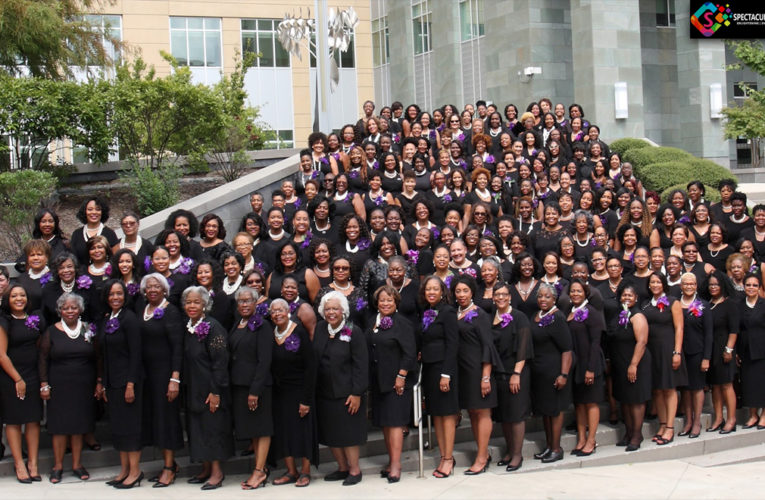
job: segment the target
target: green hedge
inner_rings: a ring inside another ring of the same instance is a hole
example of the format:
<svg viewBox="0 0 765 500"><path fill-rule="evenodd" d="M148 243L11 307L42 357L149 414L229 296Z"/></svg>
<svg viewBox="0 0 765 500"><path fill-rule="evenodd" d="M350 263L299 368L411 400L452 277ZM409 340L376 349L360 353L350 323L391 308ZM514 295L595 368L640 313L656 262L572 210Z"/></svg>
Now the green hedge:
<svg viewBox="0 0 765 500"><path fill-rule="evenodd" d="M694 158L691 154L678 148L666 147L649 147L647 148L633 149L626 151L623 155L623 161L629 162L633 165L633 169L636 176L640 177L640 172L643 167L653 164L681 160L688 160Z"/></svg>
<svg viewBox="0 0 765 500"><path fill-rule="evenodd" d="M682 184L684 189L687 183L693 180L698 180L707 186L717 186L720 180L726 178L736 180L735 176L727 169L710 160L701 159L690 156L686 160L662 162L644 166L635 174L642 182L646 189L662 192L671 186Z"/></svg>
<svg viewBox="0 0 765 500"><path fill-rule="evenodd" d="M627 151L633 149L639 149L648 147L652 147L649 143L642 139L630 138L624 138L613 141L609 145L609 149L613 152L617 152L623 155Z"/></svg>
<svg viewBox="0 0 765 500"><path fill-rule="evenodd" d="M716 203L720 201L721 197L719 192L716 187L712 187L705 184L705 195L704 199L712 203ZM661 201L664 203L669 203L668 198L670 193L676 189L681 189L686 192L687 183L684 184L677 184L669 187L662 192L660 194Z"/></svg>

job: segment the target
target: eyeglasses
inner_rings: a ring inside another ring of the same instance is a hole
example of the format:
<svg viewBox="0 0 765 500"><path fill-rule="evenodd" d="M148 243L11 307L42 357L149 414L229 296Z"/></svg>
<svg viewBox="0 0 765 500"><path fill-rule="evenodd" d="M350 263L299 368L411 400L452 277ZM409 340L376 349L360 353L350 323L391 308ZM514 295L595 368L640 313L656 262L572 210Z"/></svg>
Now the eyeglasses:
<svg viewBox="0 0 765 500"><path fill-rule="evenodd" d="M333 270L338 271L349 271L351 267L347 266L335 266L334 265Z"/></svg>
<svg viewBox="0 0 765 500"><path fill-rule="evenodd" d="M511 295L507 292L495 292L494 291L493 296L497 298L503 298L508 297Z"/></svg>
<svg viewBox="0 0 765 500"><path fill-rule="evenodd" d="M123 226L128 227L137 225L137 222L135 221L124 221L120 224Z"/></svg>
<svg viewBox="0 0 765 500"><path fill-rule="evenodd" d="M474 215L477 216L485 216L488 215L484 212L474 212Z"/></svg>

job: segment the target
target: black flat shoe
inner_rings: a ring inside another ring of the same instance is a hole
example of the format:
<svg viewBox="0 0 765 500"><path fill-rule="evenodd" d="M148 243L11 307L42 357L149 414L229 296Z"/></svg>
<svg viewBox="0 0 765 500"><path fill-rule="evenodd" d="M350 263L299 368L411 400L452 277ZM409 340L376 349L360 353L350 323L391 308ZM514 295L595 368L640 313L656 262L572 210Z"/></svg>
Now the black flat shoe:
<svg viewBox="0 0 765 500"><path fill-rule="evenodd" d="M349 477L349 471L343 471L337 470L324 476L324 481L342 481Z"/></svg>
<svg viewBox="0 0 765 500"><path fill-rule="evenodd" d="M544 450L540 452L533 455L534 459L541 460L547 456L552 452L549 448L545 448Z"/></svg>
<svg viewBox="0 0 765 500"><path fill-rule="evenodd" d="M520 462L516 465L514 466L510 464L507 465L506 470L508 472L513 472L518 470L522 467L523 463L523 458L521 458Z"/></svg>
<svg viewBox="0 0 765 500"><path fill-rule="evenodd" d="M550 454L545 457L541 459L542 463L552 463L563 459L564 458L564 454L563 450L559 450L561 451L551 451Z"/></svg>
<svg viewBox="0 0 765 500"><path fill-rule="evenodd" d="M344 486L350 486L355 485L361 482L362 478L362 474L360 471L359 474L355 475L348 474L348 475L345 479L342 484Z"/></svg>
<svg viewBox="0 0 765 500"><path fill-rule="evenodd" d="M193 476L187 480L188 485L189 484L202 484L206 483L210 476L209 475L204 477Z"/></svg>
<svg viewBox="0 0 765 500"><path fill-rule="evenodd" d="M130 483L123 481L120 483L113 486L117 489L131 489L134 487L140 487L140 483L144 478L144 474L145 473L141 472L138 478L132 482Z"/></svg>
<svg viewBox="0 0 765 500"><path fill-rule="evenodd" d="M222 477L220 481L216 483L212 483L206 482L205 483L201 488L201 490L205 491L217 489L222 487L225 477L226 476Z"/></svg>
<svg viewBox="0 0 765 500"><path fill-rule="evenodd" d="M714 427L710 427L706 429L706 432L717 432L723 428L725 424L725 420L723 419L721 422L721 423Z"/></svg>
<svg viewBox="0 0 765 500"><path fill-rule="evenodd" d="M723 434L723 435L732 433L736 432L736 427L735 425L730 429L720 429L719 434Z"/></svg>

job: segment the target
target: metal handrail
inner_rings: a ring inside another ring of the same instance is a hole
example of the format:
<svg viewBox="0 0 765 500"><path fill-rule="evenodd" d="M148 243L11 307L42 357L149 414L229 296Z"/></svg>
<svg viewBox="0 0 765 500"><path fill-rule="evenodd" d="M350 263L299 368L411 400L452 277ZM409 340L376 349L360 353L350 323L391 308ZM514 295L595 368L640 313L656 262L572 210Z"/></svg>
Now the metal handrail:
<svg viewBox="0 0 765 500"><path fill-rule="evenodd" d="M413 406L414 424L417 428L418 432L418 478L424 478L424 445L422 425L423 416L422 412L422 369L420 365L418 372L418 379L413 388Z"/></svg>

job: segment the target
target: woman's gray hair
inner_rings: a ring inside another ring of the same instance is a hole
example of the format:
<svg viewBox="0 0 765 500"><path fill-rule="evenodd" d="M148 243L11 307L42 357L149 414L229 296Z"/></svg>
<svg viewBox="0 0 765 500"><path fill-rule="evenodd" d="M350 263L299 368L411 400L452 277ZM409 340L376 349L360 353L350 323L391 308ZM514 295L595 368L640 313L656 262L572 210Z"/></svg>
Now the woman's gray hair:
<svg viewBox="0 0 765 500"><path fill-rule="evenodd" d="M68 302L72 300L75 302L81 314L84 312L85 305L83 297L77 294L70 292L66 292L61 295L56 301L56 312L60 315L62 307Z"/></svg>
<svg viewBox="0 0 765 500"><path fill-rule="evenodd" d="M160 284L164 291L166 298L170 293L170 287L166 277L157 272L155 272L144 276L141 280L140 285L140 291L142 295L145 295L145 289L147 284L150 279L154 279Z"/></svg>
<svg viewBox="0 0 765 500"><path fill-rule="evenodd" d="M275 306L279 306L284 308L288 310L289 312L289 305L287 301L282 298L278 298L274 300L273 300L270 305L269 310L272 310Z"/></svg>
<svg viewBox="0 0 765 500"><path fill-rule="evenodd" d="M546 283L542 282L539 287L539 291L543 290L544 289L549 290L554 298L557 299L558 297L558 293L556 289L553 284Z"/></svg>
<svg viewBox="0 0 765 500"><path fill-rule="evenodd" d="M184 307L187 299L190 294L194 293L198 294L204 303L204 312L208 313L212 306L212 300L210 294L206 288L201 286L190 286L183 291L181 297L181 303Z"/></svg>
<svg viewBox="0 0 765 500"><path fill-rule="evenodd" d="M257 291L253 288L246 286L242 286L235 291L234 296L235 300L239 300L240 296L245 293L250 293L254 301L257 301L260 297Z"/></svg>
<svg viewBox="0 0 765 500"><path fill-rule="evenodd" d="M324 310L327 303L332 300L337 300L339 303L343 313L343 318L346 319L348 318L350 313L348 301L345 295L338 291L331 291L322 297L320 303L318 307L318 312L321 317L325 320L324 314Z"/></svg>
<svg viewBox="0 0 765 500"><path fill-rule="evenodd" d="M575 221L580 218L583 217L587 220L588 224L588 226L592 227L593 222L593 218L591 213L588 211L581 209L577 209L574 213L574 221Z"/></svg>
<svg viewBox="0 0 765 500"><path fill-rule="evenodd" d="M485 264L489 264L493 266L497 272L497 282L501 282L504 281L503 274L500 261L498 257L494 255L484 257L481 267Z"/></svg>

